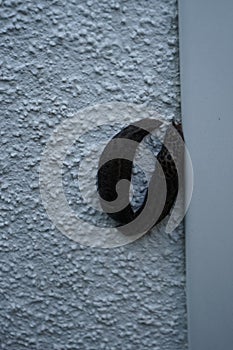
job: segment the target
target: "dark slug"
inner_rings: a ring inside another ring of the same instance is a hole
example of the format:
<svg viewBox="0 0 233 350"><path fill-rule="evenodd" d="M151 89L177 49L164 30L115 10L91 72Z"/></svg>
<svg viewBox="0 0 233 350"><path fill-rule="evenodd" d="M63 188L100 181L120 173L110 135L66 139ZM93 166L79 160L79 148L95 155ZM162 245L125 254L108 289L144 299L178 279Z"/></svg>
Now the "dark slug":
<svg viewBox="0 0 233 350"><path fill-rule="evenodd" d="M104 201L111 202L117 199L116 186L119 180L126 179L131 182L133 162L127 159L119 158L112 159L102 164L99 168L97 176L97 183L99 195ZM161 149L157 156L157 160L160 164L165 177L167 189L165 204L161 213L155 224L155 225L162 221L169 213L176 199L178 191L178 175L175 163L166 147L163 144ZM116 221L119 226L127 224L135 220L144 209L148 195L148 188L142 206L136 211L134 211L129 201L129 192L124 194L127 198L127 205L122 210L115 212L108 212L108 215ZM150 132L140 127L140 123L136 123L128 126L123 129L117 134L113 138L112 140L117 139L125 139L135 141L139 144ZM174 138L172 147L176 147L176 138L178 133L183 138L182 126L173 122L171 123L178 132L174 132ZM100 164L110 147L109 142L102 153L100 160ZM105 204L101 203L103 210L107 212L108 211ZM137 147L135 146L133 150L134 156Z"/></svg>

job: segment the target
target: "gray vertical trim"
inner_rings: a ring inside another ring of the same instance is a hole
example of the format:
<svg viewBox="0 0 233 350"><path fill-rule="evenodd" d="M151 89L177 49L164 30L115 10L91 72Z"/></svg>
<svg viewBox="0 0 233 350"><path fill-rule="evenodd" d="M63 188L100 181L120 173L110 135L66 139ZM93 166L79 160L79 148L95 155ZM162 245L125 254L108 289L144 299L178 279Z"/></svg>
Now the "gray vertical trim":
<svg viewBox="0 0 233 350"><path fill-rule="evenodd" d="M193 198L186 220L187 285L189 334L190 350L232 350L233 344L233 232L232 228L233 200L233 190L232 186L233 176L233 71L233 2L229 0L218 1L208 0L179 0L180 26L180 37L182 110L185 136L192 158L195 178Z"/></svg>

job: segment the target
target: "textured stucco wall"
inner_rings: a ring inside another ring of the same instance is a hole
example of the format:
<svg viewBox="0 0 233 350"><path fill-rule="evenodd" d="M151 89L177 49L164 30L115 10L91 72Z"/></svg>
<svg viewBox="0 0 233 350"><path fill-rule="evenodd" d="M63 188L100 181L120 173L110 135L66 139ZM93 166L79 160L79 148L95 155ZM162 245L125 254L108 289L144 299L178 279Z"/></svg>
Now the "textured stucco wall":
<svg viewBox="0 0 233 350"><path fill-rule="evenodd" d="M184 256L184 236L182 225L171 235L165 234L163 226L130 245L109 250L82 247L61 234L49 220L41 201L39 187L39 169L41 153L54 127L63 120L72 116L81 108L109 101L120 101L143 103L169 118L180 116L177 26L177 5L175 0L81 1L44 1L2 0L0 6L1 68L0 85L1 179L1 202L0 280L1 306L0 349L12 350L31 349L49 350L56 349L127 349L180 350L186 348L186 322Z"/></svg>

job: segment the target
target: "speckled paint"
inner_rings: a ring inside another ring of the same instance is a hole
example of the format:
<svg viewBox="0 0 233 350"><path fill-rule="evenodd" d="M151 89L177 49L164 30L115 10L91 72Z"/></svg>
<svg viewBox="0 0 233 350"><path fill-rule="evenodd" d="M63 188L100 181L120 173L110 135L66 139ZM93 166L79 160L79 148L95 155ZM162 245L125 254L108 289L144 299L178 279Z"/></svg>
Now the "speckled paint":
<svg viewBox="0 0 233 350"><path fill-rule="evenodd" d="M109 250L83 247L61 234L49 219L41 201L39 186L39 170L41 154L54 128L66 118L70 118L81 108L111 101L122 101L143 104L156 110L166 118L180 118L177 12L176 0L80 1L40 1L2 0L0 6L0 33L1 57L0 61L1 157L1 198L0 239L1 273L0 285L1 305L0 349L13 350L68 350L125 349L182 350L187 348L184 255L184 234L182 225L172 234L166 234L161 224L156 234L150 233L129 245ZM71 189L68 185L67 196Z"/></svg>

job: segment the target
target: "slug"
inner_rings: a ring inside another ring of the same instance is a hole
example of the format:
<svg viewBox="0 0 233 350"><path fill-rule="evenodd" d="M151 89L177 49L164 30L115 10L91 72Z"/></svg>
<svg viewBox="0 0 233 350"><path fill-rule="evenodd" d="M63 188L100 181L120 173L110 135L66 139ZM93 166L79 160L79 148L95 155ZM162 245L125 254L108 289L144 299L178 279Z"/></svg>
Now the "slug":
<svg viewBox="0 0 233 350"><path fill-rule="evenodd" d="M106 202L110 203L117 199L116 185L120 180L125 179L131 182L132 174L133 161L127 159L121 158L112 159L104 163L103 160L107 153L110 152L111 146L109 142L106 146L100 158L100 164L97 176L97 186L100 197L104 200L101 204L104 211L112 218L116 221L118 226L121 226L129 223L136 219L145 207L148 196L148 187L142 205L138 210L134 211L129 200L129 192L124 194L127 198L127 205L122 209L116 212L107 212ZM175 163L166 147L162 145L161 149L156 157L162 168L162 170L165 176L167 190L165 202L163 209L155 224L156 225L164 219L169 213L176 199L178 191L178 175ZM133 152L132 156L134 157L137 147L136 147L150 132L140 127L140 123L134 123L136 124L131 124L124 128L112 138L112 140L119 139L123 139L135 141L135 146L131 153ZM177 134L181 136L184 140L181 124L172 123L173 127L179 132L173 132L174 136L172 147L177 147Z"/></svg>

